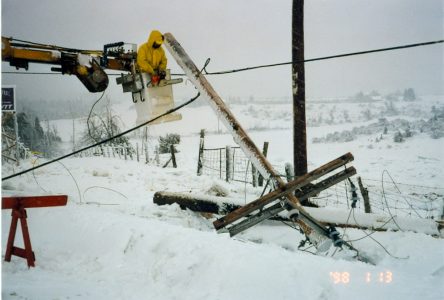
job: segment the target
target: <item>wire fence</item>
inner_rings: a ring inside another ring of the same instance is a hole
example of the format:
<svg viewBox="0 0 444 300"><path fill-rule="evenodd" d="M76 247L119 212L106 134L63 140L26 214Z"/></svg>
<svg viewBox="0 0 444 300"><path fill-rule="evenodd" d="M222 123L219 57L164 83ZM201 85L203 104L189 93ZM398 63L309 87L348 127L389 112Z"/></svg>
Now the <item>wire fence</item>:
<svg viewBox="0 0 444 300"><path fill-rule="evenodd" d="M227 153L227 148L223 148L203 149L202 164L203 170L203 174L226 180L244 182L252 184L253 178L250 163L249 161L239 147L231 147L231 153ZM227 161L231 159L231 162Z"/></svg>
<svg viewBox="0 0 444 300"><path fill-rule="evenodd" d="M225 180L245 183L255 185L260 175L257 172L249 159L239 147L227 147L223 148L204 148L201 156L202 170L202 174ZM285 167L274 165L273 166L281 176L285 176Z"/></svg>
<svg viewBox="0 0 444 300"><path fill-rule="evenodd" d="M160 166L165 167L173 165L169 163L171 161L172 157L171 153L160 153L157 146L156 147L143 143L141 144L137 143L134 145L129 144L125 146L121 145L102 145L80 152L75 156L80 157L89 157L98 156L112 158L116 158L130 161L135 161L150 165Z"/></svg>
<svg viewBox="0 0 444 300"><path fill-rule="evenodd" d="M408 184L397 183L390 177L391 180L384 180L363 179L363 186L367 189L372 212L384 215L408 216L426 219L432 219L439 220L444 218L444 188L439 188ZM242 151L240 147L227 147L223 148L203 148L201 152L201 174L229 181L233 181L254 184L255 171L249 159ZM320 207L333 207L345 209L350 209L352 205L352 188L349 181L343 181L323 191L309 200ZM358 200L356 203L356 209L364 212L364 206L363 197L359 190L356 178L353 178L352 181L357 188L358 196ZM285 178L285 166L273 166L281 176Z"/></svg>
<svg viewBox="0 0 444 300"><path fill-rule="evenodd" d="M418 218L439 220L443 218L444 212L444 188L436 188L421 186L379 181L368 179L363 179L364 184L368 192L372 212L384 215L409 216ZM349 182L343 181L330 188L325 190L315 197L311 198L312 202L322 207L351 208L352 201L351 194L351 187ZM364 212L364 205L362 197L358 191L358 200L356 204L356 209Z"/></svg>

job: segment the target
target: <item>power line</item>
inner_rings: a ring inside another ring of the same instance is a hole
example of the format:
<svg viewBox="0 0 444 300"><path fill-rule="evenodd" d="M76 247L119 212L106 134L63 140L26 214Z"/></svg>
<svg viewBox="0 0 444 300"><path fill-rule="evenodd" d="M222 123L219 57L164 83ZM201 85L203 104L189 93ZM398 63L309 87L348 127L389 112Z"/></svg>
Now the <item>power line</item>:
<svg viewBox="0 0 444 300"><path fill-rule="evenodd" d="M149 124L164 116L172 113L188 105L196 100L200 96L200 92L197 95L186 102L160 115L137 126L127 130L121 133L101 141L91 145L72 152L68 154L64 155L60 157L44 163L35 167L30 168L20 172L2 178L2 182L7 180L24 174L42 167L64 159L74 155L81 152L92 148L106 143L114 139L118 138Z"/></svg>
<svg viewBox="0 0 444 300"><path fill-rule="evenodd" d="M103 144L132 132L157 120L162 117L172 113L190 104L200 97L200 92L198 92L197 95L184 103L174 108L173 108L158 116L139 125L125 131L121 133L106 139L91 145L72 152L70 153L32 168L16 173L6 177L2 178L2 182L3 181L19 176L42 167L64 159L74 155L81 152ZM208 58L203 67L199 72L199 75L203 71L209 62ZM92 110L97 102L104 96L104 92L99 99L95 102L91 109Z"/></svg>
<svg viewBox="0 0 444 300"><path fill-rule="evenodd" d="M271 64L260 65L223 71L209 72L205 69L209 62L208 58L203 70L206 71L202 74L209 75L221 75L240 72L253 70L262 68L266 68L282 66L286 65L304 63L325 60L361 55L382 52L398 50L417 47L433 45L437 44L444 43L444 40L438 40L432 41L419 43L409 44L384 48L375 49L348 53L339 54L315 58L307 59L299 61L294 61ZM61 75L61 73L52 73L44 72L40 73L36 72L31 73L25 72L19 72L5 71L4 74L13 74L54 75ZM170 75L179 76L187 76L182 73L173 73ZM110 73L107 75L114 76L120 76L120 74Z"/></svg>
<svg viewBox="0 0 444 300"><path fill-rule="evenodd" d="M423 46L436 44L444 42L444 40L436 40L438 41L433 41L420 43L397 46L392 47L375 49L357 52L347 53L328 56L309 59L304 59L306 60L288 62L272 64L249 67L238 69L224 71L205 73L208 75L217 75L238 72L270 67L281 66L285 65L302 63L339 58L351 56L361 55L373 53L397 50L410 48Z"/></svg>

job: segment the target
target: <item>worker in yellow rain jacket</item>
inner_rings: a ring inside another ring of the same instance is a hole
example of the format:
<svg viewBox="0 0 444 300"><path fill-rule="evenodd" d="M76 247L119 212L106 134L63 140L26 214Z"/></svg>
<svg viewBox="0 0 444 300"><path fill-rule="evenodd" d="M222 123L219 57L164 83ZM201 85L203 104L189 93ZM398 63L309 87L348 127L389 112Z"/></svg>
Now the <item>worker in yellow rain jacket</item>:
<svg viewBox="0 0 444 300"><path fill-rule="evenodd" d="M158 84L160 80L165 78L166 74L167 59L164 51L161 47L164 39L163 35L157 30L153 30L150 34L148 41L140 46L138 50L137 57L137 64L139 68L142 72L148 73L151 79L151 83L154 85Z"/></svg>

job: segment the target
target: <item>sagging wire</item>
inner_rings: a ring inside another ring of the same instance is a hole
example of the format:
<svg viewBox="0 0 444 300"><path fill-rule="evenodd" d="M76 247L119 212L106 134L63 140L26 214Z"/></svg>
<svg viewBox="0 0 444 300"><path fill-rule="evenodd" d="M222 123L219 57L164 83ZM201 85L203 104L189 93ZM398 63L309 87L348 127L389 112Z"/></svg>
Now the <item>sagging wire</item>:
<svg viewBox="0 0 444 300"><path fill-rule="evenodd" d="M356 192L356 188L350 178L348 178L349 184L350 182L352 197L352 203L348 218L346 222L346 227L348 224L351 213L353 218L353 219L355 223L358 227L361 227L357 221L355 215L356 203L358 199L357 193ZM361 240L368 237L370 238L380 246L381 246L386 253L392 257L396 259L407 259L410 257L399 257L395 256L388 251L381 243L371 236L373 234L377 231L376 230L368 234L365 230L361 229L361 231L365 233L365 236L354 240L352 240L346 241L350 243L356 241ZM401 231L401 229L399 226L396 222L395 217L390 213L391 217L383 224L378 228L382 228L392 220L398 227ZM343 236L344 235L345 235L347 228L347 226L344 230ZM348 199L348 193L346 189L346 194ZM337 249L336 249L332 256L336 253Z"/></svg>
<svg viewBox="0 0 444 300"><path fill-rule="evenodd" d="M78 203L82 203L82 197L79 186L76 179L75 178L68 168L61 162L60 161L56 161L64 167L72 178L75 183L77 190L79 194L79 198L80 202ZM49 192L41 186L37 180L33 169L32 174L33 176L35 181L40 188L46 193ZM37 162L39 158L38 157L33 161L31 161L32 165L34 166Z"/></svg>
<svg viewBox="0 0 444 300"><path fill-rule="evenodd" d="M128 199L128 197L122 193L116 190L110 188L99 186L91 186L84 190L83 195L83 196L85 200L85 196L86 192L90 190L90 189L97 188L103 189L111 191L120 195L126 199ZM108 203L90 202L85 202L88 204L109 205L118 205L120 204Z"/></svg>
<svg viewBox="0 0 444 300"><path fill-rule="evenodd" d="M346 226L348 225L350 218L351 215L354 208L352 203L352 207L350 209L345 225ZM347 184L344 185L345 189L345 194L347 198L347 207L349 202L348 196L347 185ZM337 246L335 250L332 254L331 257L333 257L335 255L339 248ZM342 234L344 238L345 237L347 229L347 226ZM350 181L350 182L352 181L348 178ZM359 253L356 254L359 255Z"/></svg>
<svg viewBox="0 0 444 300"><path fill-rule="evenodd" d="M263 197L268 186L270 182L270 176L267 180L263 190L260 197Z"/></svg>
<svg viewBox="0 0 444 300"><path fill-rule="evenodd" d="M35 167L18 172L8 176L2 178L3 181L25 174L34 170L64 159L70 157L79 153L86 150L93 148L125 135L136 130L153 122L186 106L195 101L200 96L200 92L197 95L184 103L170 110L139 125L129 129L116 135L109 138L103 140L97 143L90 145L67 154L47 162Z"/></svg>
<svg viewBox="0 0 444 300"><path fill-rule="evenodd" d="M363 51L348 53L334 55L303 60L272 64L262 65L237 69L231 70L222 71L214 72L208 72L207 75L219 75L239 72L252 70L262 68L274 67L279 66L294 64L305 63L309 62L339 58L351 56L361 55L379 52L383 52L388 51L403 49L416 47L436 44L444 42L444 40L438 40L434 41L426 42L391 47L375 49Z"/></svg>
<svg viewBox="0 0 444 300"><path fill-rule="evenodd" d="M68 168L61 162L60 161L56 161L60 164L65 168L72 178L75 183L76 186L79 194L79 203L82 203L82 197L79 186L76 179L75 178Z"/></svg>
<svg viewBox="0 0 444 300"><path fill-rule="evenodd" d="M32 174L35 181L38 186L46 193L47 193L47 190L42 187L39 183L35 175L35 173L36 172L32 171ZM35 160L31 160L31 163L34 167L37 162L39 158L37 156Z"/></svg>
<svg viewBox="0 0 444 300"><path fill-rule="evenodd" d="M350 185L351 198L352 204L351 202L351 206L345 225L346 226L342 235L345 238L348 227L347 227L349 223L352 212L354 217L354 209L355 211L357 201L359 200L357 192L357 189L353 182L350 178L347 178ZM347 198L347 204L349 203L347 186L346 182L344 186L345 188L345 194ZM339 248L336 248L332 255L330 256L332 257L335 255ZM355 248L351 243L351 241L344 241L351 244L350 245L354 248ZM356 251L358 256L360 256L359 252L356 248L355 251Z"/></svg>
<svg viewBox="0 0 444 300"><path fill-rule="evenodd" d="M92 136L90 129L90 120L92 112L95 106L103 97L105 93L105 91L103 91L102 95L95 101L90 110L87 120L88 133L92 140L97 143L97 142L96 138Z"/></svg>
<svg viewBox="0 0 444 300"><path fill-rule="evenodd" d="M381 246L386 253L390 256L396 259L408 259L409 257L410 256L404 257L399 257L392 254L388 251L386 247L383 246L383 245L364 230L363 229L359 229L363 232L371 239L375 242L380 246ZM353 218L357 226L361 227L357 221L355 217L354 210L353 213ZM386 223L383 225L382 225L383 227ZM393 216L392 217L393 219ZM389 220L390 222L390 219ZM394 219L393 220L394 222Z"/></svg>
<svg viewBox="0 0 444 300"><path fill-rule="evenodd" d="M347 240L347 242L353 242L361 240L367 237L376 233L378 229L381 229L387 224L394 219L392 218L390 218L380 226L372 231L371 233L365 235L365 236L352 240Z"/></svg>
<svg viewBox="0 0 444 300"><path fill-rule="evenodd" d="M382 182L382 186L383 198L384 200L389 214L393 219L394 224L397 226L400 231L402 231L401 227L399 225L396 221L392 213L391 212L388 202L386 198L385 192L384 189L384 185ZM382 178L384 175L384 171L382 174Z"/></svg>
<svg viewBox="0 0 444 300"><path fill-rule="evenodd" d="M399 193L403 198L404 200L416 214L420 219L421 217L414 207L411 204L404 196L401 192L397 185L396 184L392 177L389 173L388 170L385 169L382 174L382 186L384 197L385 199L384 182L384 174L387 173L387 174L390 178L391 179L393 184Z"/></svg>

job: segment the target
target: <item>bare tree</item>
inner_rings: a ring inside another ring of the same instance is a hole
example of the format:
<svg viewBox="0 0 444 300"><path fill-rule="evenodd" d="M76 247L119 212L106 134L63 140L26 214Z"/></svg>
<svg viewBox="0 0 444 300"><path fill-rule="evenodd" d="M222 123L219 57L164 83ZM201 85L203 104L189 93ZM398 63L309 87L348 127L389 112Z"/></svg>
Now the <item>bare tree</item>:
<svg viewBox="0 0 444 300"><path fill-rule="evenodd" d="M87 128L83 135L81 142L83 144L89 145L95 143L111 138L118 134L122 132L121 129L123 127L123 123L119 116L113 113L110 101L108 97L106 97L106 105L102 108L100 113L95 113L91 112L87 120ZM128 139L125 135L120 137L110 140L109 144L115 146L124 146L131 149L130 151L133 151Z"/></svg>

